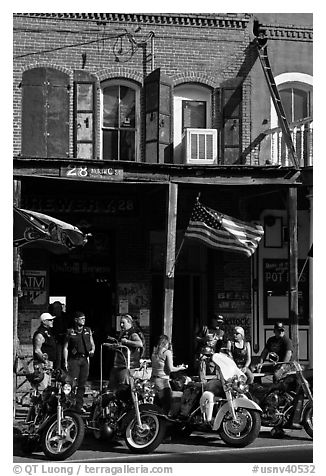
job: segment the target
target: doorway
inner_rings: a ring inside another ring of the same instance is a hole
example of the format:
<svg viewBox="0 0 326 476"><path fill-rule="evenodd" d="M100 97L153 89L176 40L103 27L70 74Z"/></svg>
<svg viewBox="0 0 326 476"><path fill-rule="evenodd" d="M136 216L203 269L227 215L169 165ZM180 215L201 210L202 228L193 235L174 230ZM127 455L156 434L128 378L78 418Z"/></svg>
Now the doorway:
<svg viewBox="0 0 326 476"><path fill-rule="evenodd" d="M203 311L202 307L203 297L203 278L198 274L185 274L176 276L175 281L174 306L173 315L173 346L174 360L176 364L183 363L189 365L190 370L193 370L195 361L194 360L196 347L195 336L200 327L201 317Z"/></svg>
<svg viewBox="0 0 326 476"><path fill-rule="evenodd" d="M205 280L204 276L198 273L194 274L185 273L176 275L174 286L174 296L173 319L172 338L174 362L188 364L191 372L194 368L194 361L196 346L195 339L195 335L198 331L203 320L205 313L204 305L207 300L204 299L206 291ZM155 343L159 335L163 333L164 285L163 275L152 275L152 306L151 313L152 317L151 326L151 348Z"/></svg>
<svg viewBox="0 0 326 476"><path fill-rule="evenodd" d="M52 256L50 264L49 296L66 296L66 305L67 321L70 327L73 323L73 315L75 311L81 311L85 313L87 326L91 328L96 348L95 354L91 361L90 370L90 378L98 378L100 371L100 345L113 331L115 281L114 264L114 252L112 244L112 239L107 232L92 231L93 237L82 250L77 250L63 256ZM106 366L110 365L109 361Z"/></svg>

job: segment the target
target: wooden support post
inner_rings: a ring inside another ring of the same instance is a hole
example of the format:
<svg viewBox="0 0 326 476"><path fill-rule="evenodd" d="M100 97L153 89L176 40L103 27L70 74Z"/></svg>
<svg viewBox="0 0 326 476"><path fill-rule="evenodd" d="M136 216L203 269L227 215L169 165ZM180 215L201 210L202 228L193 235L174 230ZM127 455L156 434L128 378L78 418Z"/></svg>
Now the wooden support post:
<svg viewBox="0 0 326 476"><path fill-rule="evenodd" d="M299 360L299 335L298 312L298 249L297 216L297 189L294 187L290 187L288 197L288 219L289 241L289 246L288 250L289 254L289 291L290 295L289 300L289 310L291 330L291 337L293 344L293 357L295 360Z"/></svg>
<svg viewBox="0 0 326 476"><path fill-rule="evenodd" d="M164 313L163 332L172 340L173 312L174 282L174 266L176 242L177 207L178 184L170 183L168 189L168 205L167 228L166 256L165 271L165 277L164 284L165 282L164 295Z"/></svg>

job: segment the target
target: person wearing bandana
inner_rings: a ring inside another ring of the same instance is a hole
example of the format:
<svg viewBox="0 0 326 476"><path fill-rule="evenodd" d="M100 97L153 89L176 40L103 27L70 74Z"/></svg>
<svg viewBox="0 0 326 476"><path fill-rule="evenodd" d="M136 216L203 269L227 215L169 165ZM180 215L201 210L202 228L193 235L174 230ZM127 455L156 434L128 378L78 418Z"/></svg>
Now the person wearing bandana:
<svg viewBox="0 0 326 476"><path fill-rule="evenodd" d="M82 412L83 410L83 399L85 391L85 387L89 373L89 358L93 356L95 351L95 346L91 329L85 326L85 313L78 311L74 315L74 327L67 330L63 351L64 367L68 372L70 381L73 388L77 387L76 396L76 410Z"/></svg>

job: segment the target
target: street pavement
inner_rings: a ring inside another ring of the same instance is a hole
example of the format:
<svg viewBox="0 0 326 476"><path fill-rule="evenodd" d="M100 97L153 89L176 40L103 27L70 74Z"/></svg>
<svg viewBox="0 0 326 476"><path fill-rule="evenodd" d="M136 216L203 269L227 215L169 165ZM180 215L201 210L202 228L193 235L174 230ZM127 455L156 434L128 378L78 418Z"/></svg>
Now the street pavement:
<svg viewBox="0 0 326 476"><path fill-rule="evenodd" d="M263 427L258 438L252 444L245 448L230 448L221 440L217 434L211 433L195 432L187 438L172 439L172 441L163 442L151 455L137 455L130 453L123 440L115 443L95 440L91 434L87 434L79 450L66 460L66 462L99 464L108 463L122 464L127 463L260 463L272 464L279 463L313 463L313 442L303 430L286 430L286 438L278 439L271 438L270 429ZM27 456L21 452L17 437L14 442L13 463L41 463L47 460L43 453L37 453Z"/></svg>

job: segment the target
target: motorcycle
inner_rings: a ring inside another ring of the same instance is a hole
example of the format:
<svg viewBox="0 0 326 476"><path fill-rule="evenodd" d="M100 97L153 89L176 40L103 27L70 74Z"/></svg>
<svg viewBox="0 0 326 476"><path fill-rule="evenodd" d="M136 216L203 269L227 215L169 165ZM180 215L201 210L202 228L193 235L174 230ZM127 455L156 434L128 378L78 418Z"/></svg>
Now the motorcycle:
<svg viewBox="0 0 326 476"><path fill-rule="evenodd" d="M149 453L154 451L161 443L165 435L165 431L166 427L165 422L161 416L162 412L160 408L153 404L154 396L154 391L153 386L148 379L144 380L134 377L130 372L130 350L125 346L118 343L116 339L110 338L110 342L106 342L101 345L100 368L100 391L94 394L94 400L86 421L86 428L93 431L94 438L111 440L115 438L124 437L127 446L133 453ZM129 384L122 384L115 390L111 390L107 387L103 388L103 348L113 351L121 352L124 358L126 354L126 368L129 369Z"/></svg>
<svg viewBox="0 0 326 476"><path fill-rule="evenodd" d="M245 374L239 369L231 358L222 353L215 353L210 357L217 368L219 375L211 376L206 376L206 382L191 381L184 386L179 405L172 404L171 422L173 422L174 429L186 436L190 435L194 429L205 431L216 431L227 445L234 447L244 447L250 444L257 438L261 427L260 406L246 396L247 388Z"/></svg>
<svg viewBox="0 0 326 476"><path fill-rule="evenodd" d="M312 384L310 386L301 366L297 361L283 362L279 362L276 354L270 353L265 363L261 364L259 369L268 366L270 367L270 371L265 373L258 372L250 389L250 396L262 409L262 426L272 427L272 436L281 438L284 434L283 428L295 428L301 424L309 437L313 438L313 407Z"/></svg>
<svg viewBox="0 0 326 476"><path fill-rule="evenodd" d="M74 398L70 398L72 389L70 383L67 383L67 376L63 371L47 368L47 364L39 366L36 366L34 372L26 374L27 380L31 383L30 404L25 421L21 425L21 445L22 451L26 454L30 454L39 449L51 460L57 461L66 459L79 449L84 437L85 429L84 423L80 415L76 414L73 410Z"/></svg>

